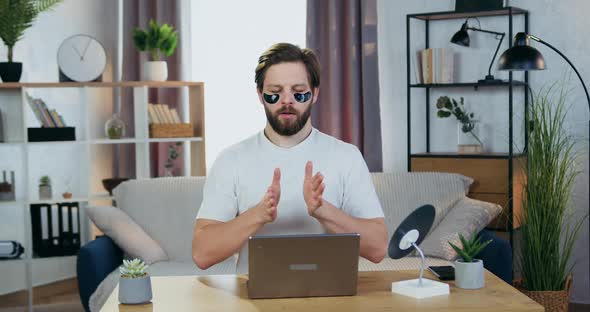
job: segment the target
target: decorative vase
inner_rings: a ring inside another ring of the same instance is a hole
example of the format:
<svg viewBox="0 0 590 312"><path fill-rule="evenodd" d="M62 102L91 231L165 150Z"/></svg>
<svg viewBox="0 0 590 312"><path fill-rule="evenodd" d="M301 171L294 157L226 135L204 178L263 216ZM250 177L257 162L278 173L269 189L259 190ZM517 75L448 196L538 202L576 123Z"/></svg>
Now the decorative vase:
<svg viewBox="0 0 590 312"><path fill-rule="evenodd" d="M479 259L474 259L475 262L464 262L459 259L455 261L455 283L456 287L466 289L476 289L483 288L485 285L483 261Z"/></svg>
<svg viewBox="0 0 590 312"><path fill-rule="evenodd" d="M51 199L52 197L52 190L51 185L39 185L39 199Z"/></svg>
<svg viewBox="0 0 590 312"><path fill-rule="evenodd" d="M457 135L458 153L470 153L475 154L483 152L483 144L481 135L482 131L480 131L481 126L478 120L474 120L466 123L461 123L460 121L457 125Z"/></svg>
<svg viewBox="0 0 590 312"><path fill-rule="evenodd" d="M115 113L105 124L105 135L110 139L121 139L125 134L125 125L124 121L120 118L119 117L117 113Z"/></svg>
<svg viewBox="0 0 590 312"><path fill-rule="evenodd" d="M0 78L1 78L3 82L19 82L21 77L22 71L22 63L18 62L0 62Z"/></svg>
<svg viewBox="0 0 590 312"><path fill-rule="evenodd" d="M138 304L150 302L152 298L151 277L147 275L139 278L126 278L120 277L119 282L119 292L118 294L119 302L123 304Z"/></svg>
<svg viewBox="0 0 590 312"><path fill-rule="evenodd" d="M148 81L166 81L168 76L167 63L164 61L152 61L144 63L143 80Z"/></svg>
<svg viewBox="0 0 590 312"><path fill-rule="evenodd" d="M173 171L174 168L172 164L166 164L164 167L164 177L172 177L174 176Z"/></svg>
<svg viewBox="0 0 590 312"><path fill-rule="evenodd" d="M558 291L530 291L524 288L522 280L516 280L514 283L515 288L516 288L530 298L544 307L546 312L561 312L568 311L569 303L569 294L571 289L572 283L572 277L573 276L569 275L566 280L565 285L565 289Z"/></svg>

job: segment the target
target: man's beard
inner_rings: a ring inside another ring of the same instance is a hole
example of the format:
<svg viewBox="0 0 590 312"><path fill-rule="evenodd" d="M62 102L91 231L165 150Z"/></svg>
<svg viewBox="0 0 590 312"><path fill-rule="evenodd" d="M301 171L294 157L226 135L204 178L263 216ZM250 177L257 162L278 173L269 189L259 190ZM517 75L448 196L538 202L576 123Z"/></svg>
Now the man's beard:
<svg viewBox="0 0 590 312"><path fill-rule="evenodd" d="M309 118L311 113L311 109L312 105L309 105L307 109L303 112L301 117L297 111L287 106L279 111L273 116L269 109L264 105L264 109L269 123L275 132L283 136L290 136L295 134L299 132L304 126ZM286 112L295 114L296 116L295 120L280 120L280 113Z"/></svg>

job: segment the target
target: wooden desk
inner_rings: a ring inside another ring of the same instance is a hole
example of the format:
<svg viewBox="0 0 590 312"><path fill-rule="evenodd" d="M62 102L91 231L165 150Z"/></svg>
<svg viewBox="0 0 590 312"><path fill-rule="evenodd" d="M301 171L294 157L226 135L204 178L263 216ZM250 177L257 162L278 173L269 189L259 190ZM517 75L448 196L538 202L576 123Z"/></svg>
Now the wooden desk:
<svg viewBox="0 0 590 312"><path fill-rule="evenodd" d="M391 283L394 281L417 278L417 271L382 271L380 272L359 272L358 292L356 296L275 299L261 299L251 300L247 298L246 276L226 275L162 277L152 277L153 298L152 303L143 305L122 305L118 303L118 288L114 289L101 311L302 311L307 312L316 311L435 311L439 312L450 311L543 311L544 308L492 274L486 271L486 286L479 290L466 290L455 288L451 281L451 296L442 296L419 300L391 293ZM424 273L428 278L435 279L430 273Z"/></svg>

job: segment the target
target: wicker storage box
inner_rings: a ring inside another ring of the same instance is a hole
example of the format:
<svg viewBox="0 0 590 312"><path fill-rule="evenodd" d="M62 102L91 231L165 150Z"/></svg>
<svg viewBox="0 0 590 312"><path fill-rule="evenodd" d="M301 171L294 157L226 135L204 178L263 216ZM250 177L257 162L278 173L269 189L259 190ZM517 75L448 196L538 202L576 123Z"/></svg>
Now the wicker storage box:
<svg viewBox="0 0 590 312"><path fill-rule="evenodd" d="M178 124L149 124L149 134L150 138L165 138L188 137L194 137L194 132L193 125L189 123L182 123Z"/></svg>
<svg viewBox="0 0 590 312"><path fill-rule="evenodd" d="M529 291L522 287L523 283L521 279L514 281L514 286L520 291L544 307L546 312L567 312L569 307L569 295L571 290L572 282L572 276L570 275L566 278L565 289L560 291Z"/></svg>

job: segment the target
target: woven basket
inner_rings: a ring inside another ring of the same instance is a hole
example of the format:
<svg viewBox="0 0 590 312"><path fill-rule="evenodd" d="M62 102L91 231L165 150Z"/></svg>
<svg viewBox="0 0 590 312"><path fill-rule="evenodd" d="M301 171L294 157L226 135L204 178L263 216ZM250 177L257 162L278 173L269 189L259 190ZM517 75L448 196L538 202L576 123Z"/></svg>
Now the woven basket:
<svg viewBox="0 0 590 312"><path fill-rule="evenodd" d="M194 137L193 125L189 123L180 123L178 124L149 124L149 134L150 138L166 138L189 137Z"/></svg>
<svg viewBox="0 0 590 312"><path fill-rule="evenodd" d="M557 291L529 291L523 288L521 279L514 282L514 286L520 291L544 307L546 312L567 312L569 304L569 294L571 289L572 281L572 277L573 276L569 275L566 280L565 290Z"/></svg>

